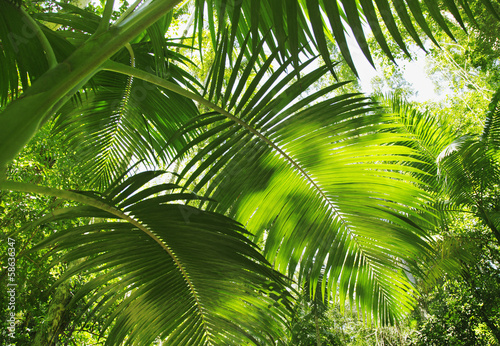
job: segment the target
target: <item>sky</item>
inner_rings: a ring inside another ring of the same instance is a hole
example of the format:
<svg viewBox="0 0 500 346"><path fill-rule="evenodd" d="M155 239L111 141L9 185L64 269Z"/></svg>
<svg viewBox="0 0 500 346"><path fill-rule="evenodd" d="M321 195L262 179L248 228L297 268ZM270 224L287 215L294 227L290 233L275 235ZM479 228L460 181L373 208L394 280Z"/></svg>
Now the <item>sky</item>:
<svg viewBox="0 0 500 346"><path fill-rule="evenodd" d="M404 71L403 75L407 82L411 84L416 93L411 99L411 101L422 102L433 100L441 100L445 98L448 93L444 92L436 93L434 82L429 77L426 71L426 53L422 50L418 50L411 61L396 59L397 63L401 66ZM379 71L375 70L365 57L355 40L352 32L347 34L347 39L354 63L358 71L360 78L360 84L364 93L370 93L374 90L371 83L373 78L378 75L382 75Z"/></svg>

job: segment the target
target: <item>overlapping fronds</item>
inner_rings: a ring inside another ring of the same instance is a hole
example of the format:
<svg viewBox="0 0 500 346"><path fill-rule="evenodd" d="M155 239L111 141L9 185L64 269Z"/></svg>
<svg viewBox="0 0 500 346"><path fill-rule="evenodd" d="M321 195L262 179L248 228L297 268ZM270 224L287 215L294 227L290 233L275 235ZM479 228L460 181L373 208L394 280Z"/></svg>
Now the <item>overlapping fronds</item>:
<svg viewBox="0 0 500 346"><path fill-rule="evenodd" d="M76 46L82 43L92 35L97 30L101 17L90 11L78 7L70 3L57 2L58 10L38 13L34 13L33 17L38 20L49 23L56 29L59 34L70 41Z"/></svg>
<svg viewBox="0 0 500 346"><path fill-rule="evenodd" d="M493 188L497 183L494 178L499 176L500 171L492 152L482 143L469 136L463 136L445 148L438 159L440 171L441 180L450 197L459 205L476 204L475 199L479 200L484 193Z"/></svg>
<svg viewBox="0 0 500 346"><path fill-rule="evenodd" d="M208 203L208 209L224 213L246 225L255 236L255 240L265 242L265 254L278 270L299 275L299 279L309 272L315 286L323 266L329 293L338 294L342 303L348 298L367 318L389 323L411 309L416 294L404 272L403 262L411 265L418 258L424 257L429 249L424 233L408 219L425 200L425 194L419 189L417 180L407 173L413 170L405 161L412 161L413 150L406 146L393 144L410 139L390 130L390 118L373 112L373 102L356 94L333 96L328 94L344 84L338 83L307 95L307 88L328 72L328 67L319 67L296 79L298 72L306 69L310 62L292 68L292 59L283 62L272 75L267 75L260 70L253 79L247 79L255 61L240 64L242 52L236 59L229 80L214 72L206 90L206 97L220 105L226 111L203 114L187 126L189 130L196 128L204 132L190 141L190 146L201 147L182 172L186 184L194 184L194 191L202 190L218 203ZM213 67L213 71L222 71L227 60L221 57ZM277 50L262 65L270 65L276 61Z"/></svg>
<svg viewBox="0 0 500 346"><path fill-rule="evenodd" d="M500 243L500 202L497 197L500 180L500 165L497 151L489 147L487 142L464 136L447 147L441 154L438 160L439 164L442 187L452 203L460 208L474 212L490 229Z"/></svg>
<svg viewBox="0 0 500 346"><path fill-rule="evenodd" d="M214 1L196 0L197 21L196 22L200 40L204 26L208 24L214 44L218 33L227 25L231 25L230 46L236 41L240 44L250 32L252 36L254 49L261 36L271 30L272 34L266 38L266 44L272 49L279 47L283 57L293 57L294 65L298 67L299 57L298 47L306 47L306 52L319 51L327 65L331 67L330 52L327 41L335 42L349 66L356 71L349 48L346 29L350 27L359 46L368 60L373 62L366 38L366 31L363 27L366 22L383 52L391 59L392 54L382 28L386 27L391 39L405 52L409 54L401 34L405 30L419 46L423 47L422 39L417 32L417 28L437 44L429 25L430 21L435 22L439 28L452 37L446 17L442 12L446 11L465 29L460 9L465 13L473 15L466 1L449 0L441 2L426 0L422 3L417 0L363 0L359 1L349 0L303 0L299 1L279 0L268 1L258 0L218 0ZM484 0L483 3L494 13L490 0ZM430 16L424 14L423 7L424 2ZM250 47L249 52L253 51Z"/></svg>
<svg viewBox="0 0 500 346"><path fill-rule="evenodd" d="M3 24L0 28L2 74L8 77L0 82L0 96L4 104L19 94L19 84L24 89L38 78L44 79L27 90L25 96L33 96L22 102L13 102L2 112L2 123L17 128L18 133L1 133L10 143L2 146L2 166L14 156L44 121L52 116L65 100L76 94L99 69L102 63L95 50L99 48L108 59L127 44L150 42L155 61L154 70L160 77L168 74L165 34L172 17L171 10L180 0L146 3L136 8L132 6L115 22L69 4L57 3L57 11L50 13L36 13L30 16L7 0L1 0ZM354 69L344 31L348 26L352 29L359 44L367 57L371 59L362 24L365 19L386 55L392 56L380 26L385 24L391 36L404 51L401 30L407 30L417 43L421 41L415 30L417 23L428 36L433 37L426 21L432 18L442 30L447 30L447 24L438 6L448 10L459 23L463 25L458 7L463 7L466 13L471 13L466 1L460 1L460 6L453 0L448 0L439 5L433 1L424 1L430 14L429 18L424 18L422 7L418 0L406 1L401 0L325 1L316 0L298 1L279 0L271 2L249 0L209 1L195 0L196 30L201 40L207 19L213 43L218 40L226 26L230 27L227 50L231 52L234 47L241 47L249 60L253 52L257 52L260 39L265 36L265 45L268 50L279 50L279 61L283 62L290 58L294 67L298 69L301 51L313 55L319 51L329 69L333 71L333 64L330 59L331 50L327 41L336 42L349 65ZM12 42L12 35L17 33L23 46L28 31L31 48L14 54L20 45ZM53 23L53 31L43 27L32 18ZM63 82L69 89L46 86L55 85L67 75L68 81ZM31 106L34 111L17 119L15 114L20 108L24 114ZM74 64L86 71L81 75L75 76L66 71L80 71ZM107 28L109 23L110 32L95 34L98 28ZM484 5L494 12L490 0L483 0ZM401 29L396 24L395 15L401 18ZM114 44L108 44L113 37L119 37ZM79 53L68 55L76 46ZM47 70L47 66L58 67ZM65 47L62 52L57 46Z"/></svg>
<svg viewBox="0 0 500 346"><path fill-rule="evenodd" d="M247 233L241 225L222 215L187 206L182 202L200 198L193 194L180 193L177 185L166 183L143 187L163 173L158 171L140 173L119 184L112 185L102 197L86 192L87 206L75 207L58 210L43 221L71 218L95 218L95 223L58 231L35 248L56 246L53 250L65 254L57 260L74 263L59 281L64 281L76 274L87 273L97 274L75 294L70 305L86 296L88 308L98 315L108 316L105 327L112 326L105 344L150 345L157 337L169 345L213 345L272 344L284 332L289 295L284 277L273 270L252 242L246 237Z"/></svg>
<svg viewBox="0 0 500 346"><path fill-rule="evenodd" d="M433 260L422 284L422 289L425 290L432 289L445 275L452 276L458 276L463 274L464 266L465 263L474 263L477 261L477 257L473 255L475 249L477 249L477 244L469 239L460 237L456 235L447 234L445 229L441 229L439 234L432 237L436 240L435 244L438 254Z"/></svg>
<svg viewBox="0 0 500 346"><path fill-rule="evenodd" d="M2 113L0 166L5 166L48 118L66 101L57 124L79 150L85 170L94 177L93 185L102 191L121 174L132 159L167 160L172 155L196 148L195 154L182 173L185 182L218 202L206 201L207 211L170 202L195 199L189 194L173 192L173 185L163 185L132 194L149 179L140 174L109 190L99 206L62 210L58 217L90 217L115 220L59 232L45 244L58 243L58 249L69 250L64 260L87 259L74 267L74 272L86 271L103 273L79 294L96 293L90 304L96 303L100 312L119 304L108 323L115 323L108 343L151 343L158 335L172 345L272 343L284 321L281 309L262 312L276 302L267 280L274 281L274 289L284 284L248 239L242 227L219 214L226 214L247 226L256 241L265 244L265 254L277 269L302 279L310 276L313 292L324 267L323 290L338 296L342 304L348 299L369 320L391 323L411 309L416 294L405 272L417 261L427 257L430 248L425 234L414 221L428 198L420 187L437 147L436 135L420 124L393 124L393 117L374 110L373 102L356 94L329 96L342 82L308 94L307 88L333 69L327 40L335 41L348 64L354 69L344 29L350 27L366 57L371 59L362 24L365 19L386 55L392 56L380 25L385 25L398 46L406 52L401 33L402 28L422 47L417 25L433 39L419 0L340 0L273 0L196 0L196 26L200 40L207 20L213 44L220 43L204 95L216 112L199 115L194 102L169 91L100 69L111 59L125 64L133 61L138 70L152 72L162 78L170 78L183 96L188 88L198 101L193 78L170 62L186 61L169 49L165 35L176 0L150 1L130 11L118 25L106 21L66 3L61 12L34 16L63 26L56 32L43 27L5 0L0 0L1 69L0 94L3 105L20 95L19 86L29 87L24 97L9 104ZM451 153L484 154L479 145L459 145L440 161L465 178L464 159ZM438 26L451 35L437 1L424 0L429 13ZM442 5L463 25L457 2L470 14L466 1L445 0ZM416 154L421 144L404 126L416 128L431 148L432 156ZM11 40L12 33L21 34L28 28L35 29L25 48ZM321 54L327 66L315 67L300 54ZM168 141L177 128L190 119L182 137ZM471 170L487 166L480 157L473 159ZM12 28L27 19L26 27ZM79 99L68 100L80 90ZM233 47L241 48L235 58ZM396 15L403 27L396 26ZM492 8L490 0L482 2Z"/></svg>
<svg viewBox="0 0 500 346"><path fill-rule="evenodd" d="M56 123L56 131L65 136L71 146L81 158L81 168L90 178L90 185L102 191L108 184L125 170L133 160L145 160L150 163L167 161L186 142L181 138L177 141L171 141L168 147L166 143L182 124L198 114L195 104L190 100L140 80L110 72L101 72L92 79L92 89L80 97L80 101L69 102L62 109ZM155 59L149 53L152 45L144 42L132 46L134 65L141 69L154 71ZM174 64L170 64L166 70L170 81L184 85L194 90L192 77ZM114 59L126 61L131 58L126 51Z"/></svg>
<svg viewBox="0 0 500 346"><path fill-rule="evenodd" d="M468 205L472 207L481 209L490 207L482 204L489 199L488 195L494 192L499 184L500 170L498 153L499 115L498 103L500 94L498 91L493 97L487 114L483 132L480 136L466 135L459 138L452 143L443 150L438 158L438 162L440 166L442 179L449 195L458 205Z"/></svg>
<svg viewBox="0 0 500 346"><path fill-rule="evenodd" d="M394 121L402 124L401 131L410 136L413 140L405 144L415 149L415 157L422 162L413 167L419 167L421 180L425 181L427 188L434 196L435 201L434 210L444 215L450 212L462 211L473 212L488 225L496 237L500 240L500 233L498 229L500 222L499 214L500 206L496 197L499 184L500 170L498 152L498 105L499 95L497 92L493 97L487 114L483 134L471 134L459 136L450 129L451 128L431 114L417 111L409 104L396 97L391 100L387 100L394 114Z"/></svg>
<svg viewBox="0 0 500 346"><path fill-rule="evenodd" d="M108 72L101 72L81 87L78 96L65 103L58 115L55 130L66 137L71 147L81 158L81 170L89 176L90 186L102 190L126 169L132 160L146 159L150 162L166 161L169 156L185 143L181 140L166 147L167 141L180 125L198 113L194 102L141 81ZM49 69L48 51L52 52L56 61L62 62L97 29L101 18L95 14L70 4L59 3L60 11L34 14L34 20L20 8L1 0L0 6L0 69L2 77L0 81L0 103L4 104L22 94L21 90L29 87L33 81ZM168 47L173 43L164 37L170 23L171 13L150 26L147 31L135 38L129 50L123 49L115 55L114 60L133 64L141 69L154 72L193 91L197 82L192 76L175 64L190 64L189 60ZM35 21L36 20L58 25L57 30L51 30Z"/></svg>
<svg viewBox="0 0 500 346"><path fill-rule="evenodd" d="M419 161L411 162L412 166L416 167L420 170L419 178L426 183L426 185L435 191L439 190L437 178L438 172L438 158L442 151L457 139L457 136L448 124L446 119L439 118L436 114L425 111L418 110L415 106L404 100L398 95L394 95L383 98L379 98L379 101L387 106L385 111L393 114L393 122L399 125L399 132L405 135L410 139L400 144L408 146L415 149L414 155Z"/></svg>

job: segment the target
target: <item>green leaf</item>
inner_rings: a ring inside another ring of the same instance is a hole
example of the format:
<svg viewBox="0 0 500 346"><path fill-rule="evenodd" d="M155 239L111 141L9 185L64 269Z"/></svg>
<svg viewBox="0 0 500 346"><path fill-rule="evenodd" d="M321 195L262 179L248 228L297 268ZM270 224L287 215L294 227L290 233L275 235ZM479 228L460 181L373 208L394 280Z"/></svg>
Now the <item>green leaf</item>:
<svg viewBox="0 0 500 346"><path fill-rule="evenodd" d="M357 75L356 69L352 60L346 38L345 39L344 29L338 6L336 2L327 1L323 0L323 6L326 13L329 19L330 24L334 34L336 42L339 47L342 54L345 60L353 72Z"/></svg>
<svg viewBox="0 0 500 346"><path fill-rule="evenodd" d="M0 4L0 67L2 77L0 83L0 105L4 105L9 101L18 97L22 89L27 89L31 82L40 77L49 67L44 50L37 36L35 29L25 13L18 7L6 1L2 0Z"/></svg>
<svg viewBox="0 0 500 346"><path fill-rule="evenodd" d="M342 4L343 4L346 15L349 22L349 25L354 34L356 40L363 53L372 66L375 66L371 56L364 32L362 27L361 20L356 3L352 1L348 0L342 0Z"/></svg>
<svg viewBox="0 0 500 346"><path fill-rule="evenodd" d="M273 270L254 244L245 237L246 232L240 225L227 217L174 202L185 199L185 195L168 192L173 186L164 185L138 191L140 187L162 172L144 172L127 180L120 186L128 186L127 194L132 197L123 199L122 205L127 205L127 217L117 218L120 213L110 214L93 206L62 209L45 221L82 217L104 218L108 220L59 231L35 247L33 252L42 247L57 245L56 251L62 254L60 261L76 262L61 278L60 283L80 273L98 273L74 295L70 306L87 296L92 315L108 316L105 326L111 328L105 344L150 344L157 338L168 341L170 345L224 344L269 343L281 337L287 317L287 307L290 297L286 290L289 281ZM107 195L106 200L116 200L115 196ZM169 204L164 202L166 195L170 200ZM168 194L157 196L162 190ZM95 205L102 205L100 198ZM115 207L111 204L103 209Z"/></svg>
<svg viewBox="0 0 500 346"><path fill-rule="evenodd" d="M435 21L440 29L451 35L448 25L441 14L436 1L424 0L431 14L429 18L424 17L421 3L417 0L393 0L392 4L397 12L393 14L388 0L364 0L359 2L347 0L336 1L312 0L277 1L265 2L252 0L228 1L218 0L214 1L196 1L198 33L201 43L204 17L202 13L207 4L208 26L214 45L218 34L229 27L230 35L229 46L232 47L235 39L241 43L249 33L252 37L252 48L256 47L258 41L270 29L272 34L265 41L271 51L280 46L280 60L292 57L297 67L297 48L304 47L308 54L315 55L309 45L315 46L329 67L330 53L325 42L333 36L324 24L328 20L332 29L335 41L351 69L355 71L350 51L343 34L348 26L354 33L357 41L367 59L371 61L371 55L361 23L366 19L375 35L377 41L385 54L391 59L392 53L387 42L389 38L393 38L402 50L408 53L398 28L394 21L396 13L405 28L416 43L423 49L422 36L415 29L413 21L417 22L427 37L437 44L429 25L430 21ZM444 0L444 7L451 12L460 25L465 28L457 6L459 2L467 11L467 4L463 4L463 0ZM384 36L380 27L381 18L389 30L389 37ZM483 0L488 10L498 16L489 0ZM380 19L375 12L375 3L380 11ZM217 29L213 18L217 18L219 24ZM413 15L413 20L409 14L409 10ZM227 5L231 10L225 10Z"/></svg>
<svg viewBox="0 0 500 346"><path fill-rule="evenodd" d="M407 50L406 46L404 43L395 21L391 8L387 0L375 0L380 14L388 30L391 34L393 38L401 49L409 56L411 55Z"/></svg>
<svg viewBox="0 0 500 346"><path fill-rule="evenodd" d="M360 2L363 8L364 14L367 19L371 29L376 39L383 51L390 59L394 61L394 58L388 46L379 23L378 20L375 9L371 0L361 0Z"/></svg>
<svg viewBox="0 0 500 346"><path fill-rule="evenodd" d="M417 0L407 0L408 7L409 7L414 17L418 24L421 28L431 40L432 42L438 46L439 46L438 42L437 42L432 34L431 30L428 25L425 19L421 9L420 4ZM403 0L399 0L397 1L401 1Z"/></svg>
<svg viewBox="0 0 500 346"><path fill-rule="evenodd" d="M493 96L491 101L488 107L488 113L487 113L484 127L483 132L481 136L481 140L491 145L494 149L498 150L500 147L500 90L498 90Z"/></svg>
<svg viewBox="0 0 500 346"><path fill-rule="evenodd" d="M330 69L333 73L333 67L332 63L330 59L330 54L324 33L324 25L322 17L320 12L319 1L317 0L307 0L306 3L310 21L315 35L317 40L317 47L325 62L325 63ZM333 74L336 79L334 72Z"/></svg>
<svg viewBox="0 0 500 346"><path fill-rule="evenodd" d="M92 79L93 88L80 103L68 102L62 109L56 123L55 131L68 139L68 144L81 158L82 164L80 168L89 178L91 186L103 191L108 184L127 169L132 159L141 160L147 159L151 162L168 162L185 143L185 139L180 137L173 141L168 142L180 126L199 112L192 101L166 90L157 87L146 82L110 72L101 72ZM136 66L146 70L153 70L156 63L155 59L149 54L151 46L142 44L133 45ZM190 85L189 81L179 67L171 63L166 73L170 74L170 80L179 84ZM126 61L130 58L127 51L115 56L116 60ZM95 137L101 138L96 144Z"/></svg>
<svg viewBox="0 0 500 346"><path fill-rule="evenodd" d="M403 269L403 263L412 266L431 252L426 234L410 217L426 222L415 210L420 210L429 197L417 186L422 182L411 174L415 172L425 173L410 164L421 162L413 149L401 144L411 140L391 125L391 117L377 113L369 100L355 95L332 96L327 94L345 84L341 82L307 96L307 88L328 72L327 67L321 67L295 79L297 71L306 67L307 62L287 74L286 67L292 67L293 59L288 59L272 74L257 73L252 80L240 80L249 87L243 97L231 87L228 110L235 104L235 115L220 111L226 120L213 113L202 115L189 124L191 130L198 121L200 128L209 128L201 136L207 145L196 152L181 174L187 185L192 183L193 191L203 191L215 201L206 203L208 209L231 216L246 225L255 236L254 241L265 243L265 255L280 271L303 278L306 273L314 273L310 280L316 280L324 265L332 296L339 289L339 300L356 299L364 315L382 323L390 323L402 317L415 303L415 292ZM273 52L265 64L271 64L277 54Z"/></svg>

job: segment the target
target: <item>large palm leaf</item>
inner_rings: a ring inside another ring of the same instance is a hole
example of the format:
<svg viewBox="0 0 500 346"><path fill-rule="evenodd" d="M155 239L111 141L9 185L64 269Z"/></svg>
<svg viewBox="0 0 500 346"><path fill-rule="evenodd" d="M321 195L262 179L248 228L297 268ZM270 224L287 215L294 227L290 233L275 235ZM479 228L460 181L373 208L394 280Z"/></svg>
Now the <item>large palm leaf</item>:
<svg viewBox="0 0 500 346"><path fill-rule="evenodd" d="M213 67L212 78L206 88L206 97L219 105L218 112L203 114L188 124L187 129L199 129L202 134L190 140L190 147L197 147L193 158L181 173L186 185L193 184L194 191L205 191L216 203L209 202L207 209L226 214L245 224L255 235L255 242L265 241L265 254L278 270L299 274L299 279L307 273L311 274L314 286L324 265L330 293L339 294L341 302L348 298L367 318L389 323L409 310L414 302L415 292L404 273L404 263L412 264L430 249L421 230L407 218L425 201L425 194L416 186L419 181L404 173L413 170L403 161L412 161L413 150L401 145L389 145L407 139L386 129L391 129L390 118L374 112L372 101L357 95L326 96L344 83L335 84L308 95L306 89L327 72L328 67L320 67L300 78L295 78L310 62L294 68L290 59L281 63L279 67L270 77L259 71L250 82L246 77L239 80L238 76L247 76L257 63L255 58L240 70L243 52L235 60L231 76L226 81L221 73L227 60L221 57ZM271 65L279 55L276 50L263 64Z"/></svg>
<svg viewBox="0 0 500 346"><path fill-rule="evenodd" d="M288 300L287 284L283 276L272 270L255 245L246 238L247 232L237 223L219 214L203 211L180 203L199 198L192 194L180 193L177 185L166 183L143 187L164 172L142 172L119 184L113 184L105 194L67 192L16 183L7 183L6 188L45 193L82 202L85 206L67 208L58 210L25 229L42 223L69 218L94 218L94 223L59 231L32 249L56 245L53 250L64 255L57 261L74 262L73 266L58 281L64 281L76 274L94 274L92 279L76 293L70 305L87 296L87 308L93 309L93 314L108 316L104 328L112 326L106 344L150 345L157 337L171 345L210 345L273 344L285 330Z"/></svg>
<svg viewBox="0 0 500 346"><path fill-rule="evenodd" d="M393 122L399 126L398 131L406 136L410 140L399 143L413 149L415 161L411 162L411 166L419 169L414 174L426 185L422 186L433 194L435 200L439 200L442 193L442 183L438 178L439 172L438 159L442 152L455 141L457 140L459 136L448 123L447 119L438 117L435 113L420 110L414 105L406 101L399 95L393 95L386 97L376 97L380 104L385 105L384 111L389 112L393 114ZM440 209L438 205L435 209Z"/></svg>
<svg viewBox="0 0 500 346"><path fill-rule="evenodd" d="M79 169L89 177L90 186L102 190L128 167L131 161L143 160L148 163L155 164L168 162L186 142L183 138L167 143L182 124L199 113L193 101L143 81L111 72L102 71L91 80L92 89L87 91L80 99L66 104L60 111L56 122L55 131L66 138L70 148L82 159ZM153 51L151 42L141 42L130 46L134 66L143 70L156 71L157 61L149 54ZM164 64L169 63L160 73L164 76L168 75L171 82L196 90L190 83L195 81L183 70L172 62L178 58L172 50L164 50L172 57L168 60L164 59ZM128 63L130 53L125 51L115 57L116 60Z"/></svg>
<svg viewBox="0 0 500 346"><path fill-rule="evenodd" d="M223 40L205 92L205 97L180 90L177 86L154 75L118 63L106 64L107 69L132 75L180 93L216 110L193 119L186 127L186 135L200 134L192 138L187 149L197 147L192 161L188 163L183 173L189 184L196 182L195 191L203 190L218 201L207 207L235 217L256 233L256 241L265 240L266 254L278 269L294 274L298 265L299 280L305 272L312 273L313 287L322 267L326 265L330 293L339 293L341 301L349 298L366 316L387 323L399 317L411 308L415 294L404 271L429 250L422 232L407 216L420 217L415 211L426 198L417 185L419 181L404 173L416 171L403 161L414 161L414 151L404 145L385 145L407 140L406 136L389 131L391 118L373 111L370 101L357 95L345 95L321 99L328 93L338 88L342 82L308 95L303 92L329 70L325 67L320 67L298 79L296 73L306 68L311 61L294 70L290 59L269 75L262 69L249 80L259 61L259 54L243 64L244 50L237 56L230 77L224 74L228 42ZM278 54L276 50L262 65L272 65ZM265 49L263 42L259 49Z"/></svg>

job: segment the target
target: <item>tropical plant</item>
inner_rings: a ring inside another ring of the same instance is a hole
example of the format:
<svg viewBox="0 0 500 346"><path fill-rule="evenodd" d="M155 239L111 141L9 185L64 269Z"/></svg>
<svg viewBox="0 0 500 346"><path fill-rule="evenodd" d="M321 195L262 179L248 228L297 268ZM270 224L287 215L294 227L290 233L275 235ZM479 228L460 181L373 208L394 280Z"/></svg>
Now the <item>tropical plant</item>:
<svg viewBox="0 0 500 346"><path fill-rule="evenodd" d="M403 131L414 139L410 145L418 151L417 158L425 164L417 166L422 172L426 172L427 178L423 178L442 205L436 207L437 211L471 212L481 220L490 230L500 245L500 239L498 215L498 199L496 198L500 175L498 157L499 144L500 90L494 94L488 109L482 134L461 134L451 130L452 126L447 126L446 119L438 119L429 112L420 112L397 96L389 101L391 108L397 115L397 121L402 124Z"/></svg>
<svg viewBox="0 0 500 346"><path fill-rule="evenodd" d="M396 97L389 102L403 126L403 131L415 140L410 145L416 145L420 162L426 162L419 172L426 172L428 189L435 195L436 203L433 210L439 215L439 225L434 232L439 241L438 246L441 255L422 279L420 286L430 293L424 299L425 308L431 316L424 321L419 332L419 344L427 344L431 342L459 344L486 343L486 339L492 339L491 344L499 343L500 329L496 322L498 311L490 306L497 306L493 301L498 295L498 248L500 244L498 216L498 190L500 174L498 170L499 163L498 148L500 90L493 97L486 115L485 125L481 134L461 134L446 130L451 128L428 112L420 112L407 103Z"/></svg>
<svg viewBox="0 0 500 346"><path fill-rule="evenodd" d="M500 335L500 326L498 322L500 317L499 302L500 291L499 248L488 228L469 215L449 223L448 237L458 242L457 252L452 255L459 258L461 252L468 252L471 260L462 262L462 271L459 276L452 273L443 274L437 281L435 286L423 285L422 294L419 305L414 314L414 318L419 321L413 344L420 345L438 344L469 345L475 344L486 345L499 345Z"/></svg>
<svg viewBox="0 0 500 346"><path fill-rule="evenodd" d="M256 343L272 343L276 325L285 322L284 313L273 313L273 305L277 299L262 296L264 290L283 301L276 308L286 305L287 296L281 276L267 266L264 258L243 235L245 231L235 222L220 215L202 211L185 205L169 203L173 201L197 199L195 195L173 193L178 186L171 184L161 184L136 192L147 182L164 172L141 172L119 184L113 185L101 196L41 188L37 192L82 202L87 206L61 209L32 224L26 225L26 230L41 222L71 218L94 218L107 220L58 232L40 244L57 243L56 251L60 252L69 249L60 260L70 262L78 261L60 278L61 282L77 273L97 273L101 274L84 286L72 300L76 302L83 296L92 293L93 297L87 304L89 308L97 301L97 310L115 307L107 323L115 322L119 327L108 337L114 342L132 344L139 343L150 344L158 337L168 340L169 344L207 344L242 344L247 339ZM266 337L271 340L256 342L256 336ZM153 195L165 191L170 192L159 196ZM117 307L113 304L124 298ZM21 183L14 183L20 191ZM34 191L29 185L26 190Z"/></svg>
<svg viewBox="0 0 500 346"><path fill-rule="evenodd" d="M2 179L1 188L56 196L81 202L84 206L57 211L37 223L54 219L86 217L103 221L58 232L42 244L56 244L65 261L85 260L74 266L62 279L80 271L91 272L114 269L86 285L75 299L95 291L105 294L93 300L99 312L113 306L121 296L123 300L107 322L114 325L107 343L150 343L158 337L172 344L207 344L272 343L279 338L286 318L287 282L276 270L304 280L307 272L313 292L323 267L328 280L322 281L322 290L356 306L366 320L390 323L404 315L414 305L416 293L405 272L428 255L431 248L425 233L411 218L422 219L418 211L429 198L419 186L422 181L408 173L416 171L415 149L402 144L409 139L394 129L391 116L380 114L371 101L355 94L329 96L342 82L311 92L306 89L322 76L335 70L325 40L334 39L348 64L354 69L344 33L344 23L352 29L365 55L370 58L361 22L365 18L386 55L391 56L379 24L383 22L400 48L406 50L393 16L396 12L416 42L421 43L408 12L429 37L433 38L417 1L384 1L368 1L271 1L194 1L194 33L201 47L206 26L216 55L205 86L179 66L191 62L177 50L186 48L166 37L178 0L136 2L117 15L113 11L113 0L107 0L101 16L70 4L56 3L55 9L43 3L30 16L21 4L0 0L0 64L3 68L0 99L4 108L0 116L0 167L5 167L44 124L54 120L59 133L73 139L73 147L81 151L82 169L91 179L88 187L96 192L72 192ZM176 184L166 183L139 189L158 173L147 172L126 176L130 162L169 163L175 158L186 164ZM436 2L425 1L433 18L444 31L449 32ZM460 24L464 25L454 0L445 1L445 6ZM326 65L313 67L313 59L303 62L302 55L314 55L318 50ZM251 242L264 242L264 259ZM199 114L197 104L213 110ZM57 30L48 29L46 22L58 24ZM459 1L466 13L470 13L467 2ZM244 224L247 231L227 216ZM187 189L206 197L186 193ZM228 66L233 70L226 79ZM189 151L193 159L184 159Z"/></svg>

